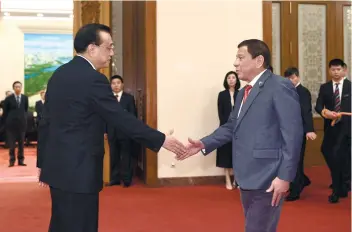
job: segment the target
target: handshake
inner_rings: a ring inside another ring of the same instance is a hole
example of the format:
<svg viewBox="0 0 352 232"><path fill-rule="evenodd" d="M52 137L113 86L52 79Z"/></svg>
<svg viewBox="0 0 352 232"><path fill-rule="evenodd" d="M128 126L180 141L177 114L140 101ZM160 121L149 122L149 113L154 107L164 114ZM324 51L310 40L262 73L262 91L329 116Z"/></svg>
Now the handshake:
<svg viewBox="0 0 352 232"><path fill-rule="evenodd" d="M166 137L162 147L176 154L176 159L179 160L183 160L198 153L200 150L205 148L203 143L199 140L193 140L189 138L188 140L188 144L185 145L174 137L172 135L174 130L170 130L166 135Z"/></svg>

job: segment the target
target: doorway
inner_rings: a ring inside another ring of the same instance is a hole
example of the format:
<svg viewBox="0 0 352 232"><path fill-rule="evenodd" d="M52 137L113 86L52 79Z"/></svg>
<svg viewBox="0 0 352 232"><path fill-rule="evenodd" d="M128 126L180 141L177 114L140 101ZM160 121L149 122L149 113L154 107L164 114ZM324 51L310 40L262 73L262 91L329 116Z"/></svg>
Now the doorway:
<svg viewBox="0 0 352 232"><path fill-rule="evenodd" d="M111 25L113 32L113 38L116 43L117 50L115 53L115 60L116 64L111 68L111 74L122 74L124 81L124 89L135 97L138 118L153 128L157 128L156 65L156 2L138 1L113 1L111 4ZM135 175L144 183L149 186L155 186L158 184L157 171L157 154L138 145L133 154L136 159L135 166Z"/></svg>

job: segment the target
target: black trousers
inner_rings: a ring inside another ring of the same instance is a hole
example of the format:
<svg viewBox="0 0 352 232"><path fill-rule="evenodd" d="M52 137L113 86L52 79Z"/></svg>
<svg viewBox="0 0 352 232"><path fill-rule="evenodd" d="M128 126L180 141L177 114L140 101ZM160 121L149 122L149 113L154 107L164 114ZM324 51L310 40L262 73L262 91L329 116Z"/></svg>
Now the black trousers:
<svg viewBox="0 0 352 232"><path fill-rule="evenodd" d="M98 222L99 200L99 193L87 194L81 194L62 191L62 190L50 187L50 190L52 202L52 213L48 232L98 232Z"/></svg>
<svg viewBox="0 0 352 232"><path fill-rule="evenodd" d="M351 146L351 138L348 134L344 129L342 123L338 123L333 127L329 127L325 132L322 150L324 157L329 168L331 173L333 191L337 193L346 191L346 184L345 182L347 169L346 166L346 162L348 162L348 156L350 156Z"/></svg>
<svg viewBox="0 0 352 232"><path fill-rule="evenodd" d="M132 141L127 139L117 139L109 141L110 153L111 177L111 182L118 182L121 180L130 183L132 180L132 176L133 172L132 167Z"/></svg>
<svg viewBox="0 0 352 232"><path fill-rule="evenodd" d="M295 178L293 182L291 182L290 187L290 192L294 195L299 195L303 189L306 183L310 181L308 177L304 174L304 160L306 144L306 136L304 136L303 139L300 156L300 160L299 161Z"/></svg>
<svg viewBox="0 0 352 232"><path fill-rule="evenodd" d="M9 147L9 149L10 163L14 163L16 160L15 154L16 142L18 143L18 153L17 155L18 163L23 163L24 159L24 148L25 132L22 130L24 129L16 128L7 128L6 130L7 144Z"/></svg>

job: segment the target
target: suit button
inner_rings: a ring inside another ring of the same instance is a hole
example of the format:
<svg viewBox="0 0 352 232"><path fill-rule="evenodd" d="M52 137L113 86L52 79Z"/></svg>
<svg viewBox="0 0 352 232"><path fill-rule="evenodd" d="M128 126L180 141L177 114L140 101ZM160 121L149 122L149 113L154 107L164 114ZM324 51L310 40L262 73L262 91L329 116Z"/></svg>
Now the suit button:
<svg viewBox="0 0 352 232"><path fill-rule="evenodd" d="M238 136L235 136L235 140L239 139L238 138Z"/></svg>

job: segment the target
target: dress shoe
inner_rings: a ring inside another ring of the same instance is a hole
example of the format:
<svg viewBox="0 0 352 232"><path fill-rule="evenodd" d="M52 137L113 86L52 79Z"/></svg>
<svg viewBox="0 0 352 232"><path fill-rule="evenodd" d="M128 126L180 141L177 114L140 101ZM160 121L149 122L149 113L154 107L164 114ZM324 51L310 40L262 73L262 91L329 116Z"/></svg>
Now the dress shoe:
<svg viewBox="0 0 352 232"><path fill-rule="evenodd" d="M107 184L105 185L108 186L120 185L122 183L119 181L111 181Z"/></svg>
<svg viewBox="0 0 352 232"><path fill-rule="evenodd" d="M328 200L329 202L335 204L333 203L338 203L339 202L339 198L340 198L338 194L334 192L328 197Z"/></svg>
<svg viewBox="0 0 352 232"><path fill-rule="evenodd" d="M342 198L347 198L348 196L348 191L347 186L344 186L341 191L340 190L338 196Z"/></svg>
<svg viewBox="0 0 352 232"><path fill-rule="evenodd" d="M287 201L295 201L300 199L300 194L291 193L284 199Z"/></svg>
<svg viewBox="0 0 352 232"><path fill-rule="evenodd" d="M305 180L303 185L305 186L303 187L306 187L310 185L311 183L312 182L308 179L309 180Z"/></svg>
<svg viewBox="0 0 352 232"><path fill-rule="evenodd" d="M123 187L127 188L131 186L131 181L124 181L123 186Z"/></svg>
<svg viewBox="0 0 352 232"><path fill-rule="evenodd" d="M18 166L28 166L26 164L22 163L18 163Z"/></svg>
<svg viewBox="0 0 352 232"><path fill-rule="evenodd" d="M13 167L14 165L15 164L11 162L8 167Z"/></svg>

